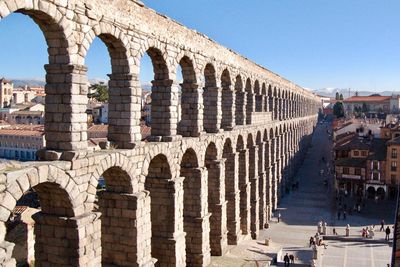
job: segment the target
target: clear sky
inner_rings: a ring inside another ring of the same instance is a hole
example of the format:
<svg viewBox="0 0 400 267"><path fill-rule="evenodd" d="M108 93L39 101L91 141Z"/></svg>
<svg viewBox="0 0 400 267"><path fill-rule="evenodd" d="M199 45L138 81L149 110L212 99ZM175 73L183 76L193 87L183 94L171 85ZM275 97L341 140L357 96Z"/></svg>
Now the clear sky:
<svg viewBox="0 0 400 267"><path fill-rule="evenodd" d="M358 90L381 91L381 90L400 91L400 0L250 0L246 1L210 0L193 1L183 0L142 0L146 5L176 20L189 27L207 35L217 42L234 50L258 63L304 87L315 89L330 87L347 88ZM22 15L14 14L0 22L1 63L0 68L0 76L30 78L43 78L44 74L43 66L47 61L46 43L38 27L28 18ZM106 48L99 40L92 45L86 61L90 78L104 78L111 70ZM151 71L149 61L144 60L143 82L150 80Z"/></svg>

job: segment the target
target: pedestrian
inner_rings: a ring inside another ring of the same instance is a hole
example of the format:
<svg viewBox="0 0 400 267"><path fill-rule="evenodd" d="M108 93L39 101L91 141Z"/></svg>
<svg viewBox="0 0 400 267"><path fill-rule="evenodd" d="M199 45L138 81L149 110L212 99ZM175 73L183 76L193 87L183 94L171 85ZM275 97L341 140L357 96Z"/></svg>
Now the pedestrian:
<svg viewBox="0 0 400 267"><path fill-rule="evenodd" d="M309 240L309 247L310 247L315 244L314 237L311 236Z"/></svg>
<svg viewBox="0 0 400 267"><path fill-rule="evenodd" d="M340 220L341 214L340 210L339 212L338 210L337 217L338 215L338 220Z"/></svg>
<svg viewBox="0 0 400 267"><path fill-rule="evenodd" d="M343 220L346 220L346 211L344 209L343 214Z"/></svg>
<svg viewBox="0 0 400 267"><path fill-rule="evenodd" d="M384 227L385 223L383 219L382 218L381 223L380 231L384 231L386 229Z"/></svg>
<svg viewBox="0 0 400 267"><path fill-rule="evenodd" d="M281 213L279 211L278 213L278 224L280 221L281 217Z"/></svg>
<svg viewBox="0 0 400 267"><path fill-rule="evenodd" d="M290 262L291 263L295 264L294 263L294 256L292 253L290 256L289 254Z"/></svg>
<svg viewBox="0 0 400 267"><path fill-rule="evenodd" d="M335 228L333 228L333 235L338 235L338 233L337 233Z"/></svg>
<svg viewBox="0 0 400 267"><path fill-rule="evenodd" d="M388 225L385 231L386 234L385 239L385 240L389 241L390 237L389 238L391 231L389 227Z"/></svg>
<svg viewBox="0 0 400 267"><path fill-rule="evenodd" d="M284 257L284 265L285 267L289 267L290 263L290 260L287 252L286 255Z"/></svg>

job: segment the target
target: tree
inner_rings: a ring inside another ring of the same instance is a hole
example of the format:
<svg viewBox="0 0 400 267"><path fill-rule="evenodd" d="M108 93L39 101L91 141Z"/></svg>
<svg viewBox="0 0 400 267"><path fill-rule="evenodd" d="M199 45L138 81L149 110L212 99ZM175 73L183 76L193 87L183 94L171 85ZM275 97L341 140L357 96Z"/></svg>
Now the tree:
<svg viewBox="0 0 400 267"><path fill-rule="evenodd" d="M339 100L344 100L343 95L344 94L340 94Z"/></svg>
<svg viewBox="0 0 400 267"><path fill-rule="evenodd" d="M344 107L342 102L336 102L333 108L333 114L338 118L344 117Z"/></svg>
<svg viewBox="0 0 400 267"><path fill-rule="evenodd" d="M336 92L336 94L335 99L338 100L339 100L340 96L339 97L339 92Z"/></svg>
<svg viewBox="0 0 400 267"><path fill-rule="evenodd" d="M90 93L88 95L89 98L95 98L97 101L102 102L107 102L109 98L108 89L108 87L103 83L101 82L97 84L93 84L89 87L89 91Z"/></svg>
<svg viewBox="0 0 400 267"><path fill-rule="evenodd" d="M367 112L369 111L367 106L365 102L362 104L362 112L366 113Z"/></svg>

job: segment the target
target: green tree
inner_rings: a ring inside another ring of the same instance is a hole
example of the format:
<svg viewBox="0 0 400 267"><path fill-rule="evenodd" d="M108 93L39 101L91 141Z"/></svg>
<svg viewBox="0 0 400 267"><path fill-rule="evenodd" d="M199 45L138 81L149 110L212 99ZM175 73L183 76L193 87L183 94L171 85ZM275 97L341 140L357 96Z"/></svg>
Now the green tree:
<svg viewBox="0 0 400 267"><path fill-rule="evenodd" d="M333 114L338 118L344 117L344 107L342 102L336 102L333 108Z"/></svg>
<svg viewBox="0 0 400 267"><path fill-rule="evenodd" d="M343 94L340 94L339 100L344 100Z"/></svg>
<svg viewBox="0 0 400 267"><path fill-rule="evenodd" d="M338 100L339 100L340 96L339 97L339 92L336 92L336 94L335 99Z"/></svg>
<svg viewBox="0 0 400 267"><path fill-rule="evenodd" d="M97 84L93 84L89 87L89 91L90 93L88 95L89 98L95 98L97 101L102 102L107 102L109 98L108 89L108 87L103 83L101 82Z"/></svg>
<svg viewBox="0 0 400 267"><path fill-rule="evenodd" d="M367 106L365 102L362 104L362 112L364 112L364 113L369 111Z"/></svg>

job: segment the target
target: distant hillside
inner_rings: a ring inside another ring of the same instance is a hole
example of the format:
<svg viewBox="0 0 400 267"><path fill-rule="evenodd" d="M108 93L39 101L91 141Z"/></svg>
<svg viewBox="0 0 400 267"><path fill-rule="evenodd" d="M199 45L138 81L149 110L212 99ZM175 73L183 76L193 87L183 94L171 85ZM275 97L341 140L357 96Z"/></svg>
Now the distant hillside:
<svg viewBox="0 0 400 267"><path fill-rule="evenodd" d="M45 86L45 82L44 80L34 79L10 79L13 81L14 87L24 87L25 85L35 87L43 87Z"/></svg>
<svg viewBox="0 0 400 267"><path fill-rule="evenodd" d="M322 88L324 89L319 89L312 91L315 93L322 96L331 97L335 97L337 91L339 94L343 94L344 98L348 98L349 96L349 90L347 89L333 88ZM374 92L368 91L357 91L360 96L368 96L372 94L379 94L383 96L390 96L393 94L400 94L400 91L378 91ZM350 96L354 96L356 92L355 90L350 91Z"/></svg>

